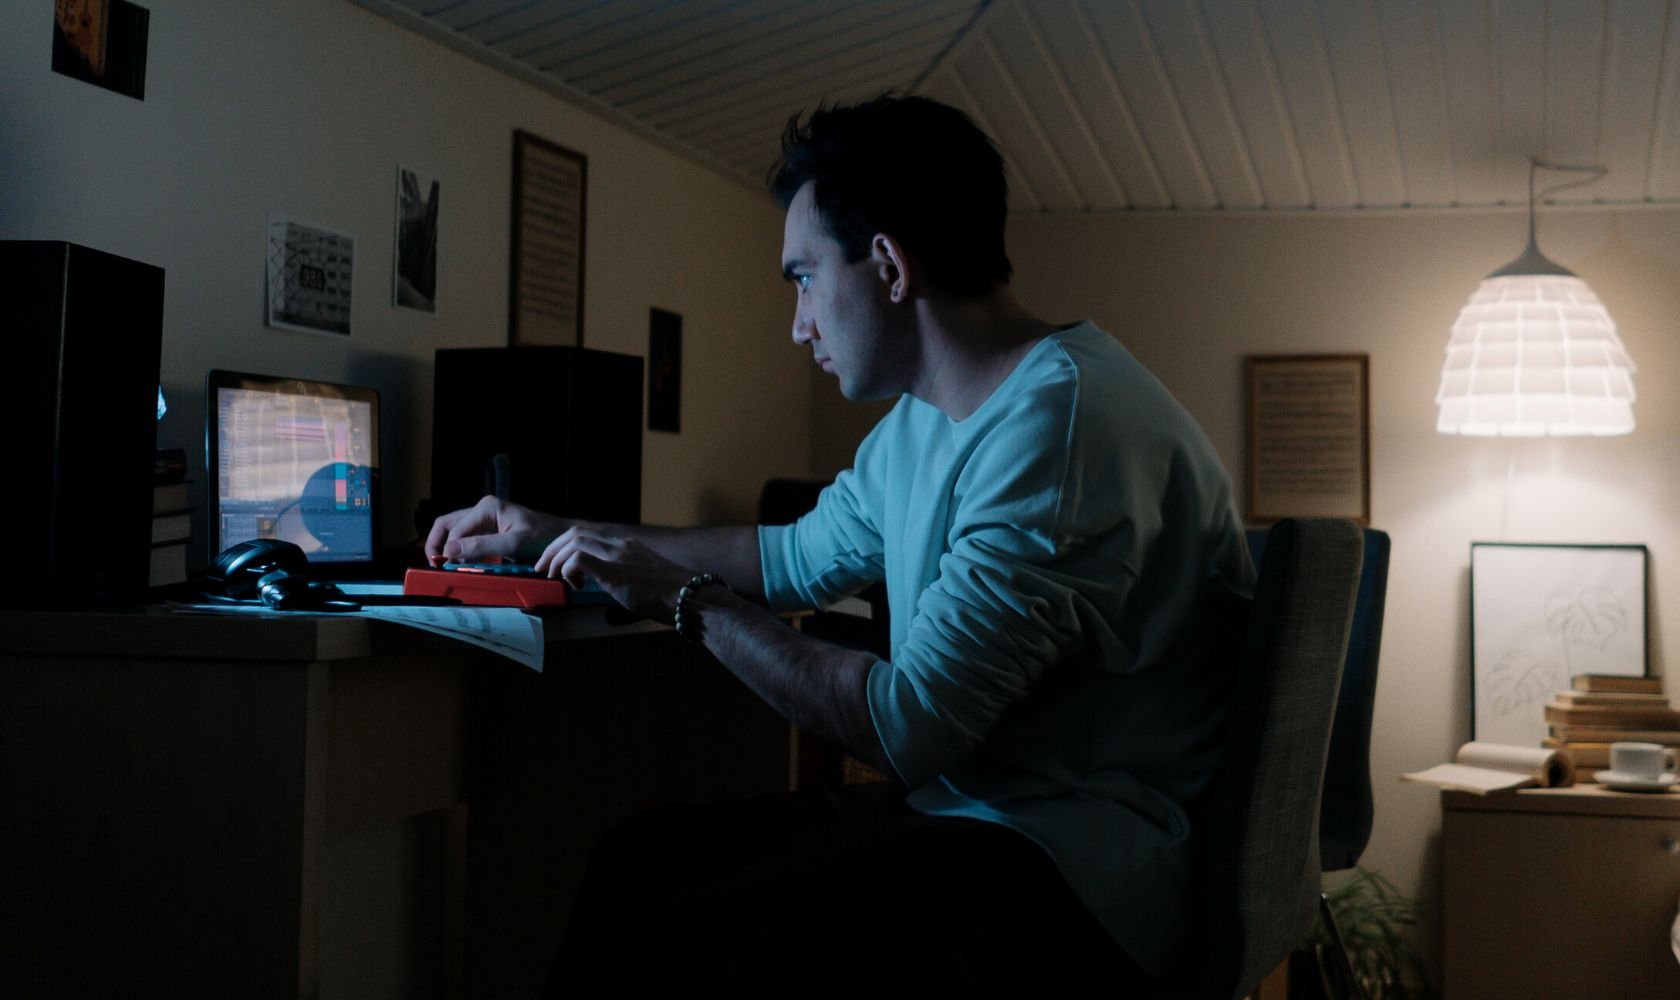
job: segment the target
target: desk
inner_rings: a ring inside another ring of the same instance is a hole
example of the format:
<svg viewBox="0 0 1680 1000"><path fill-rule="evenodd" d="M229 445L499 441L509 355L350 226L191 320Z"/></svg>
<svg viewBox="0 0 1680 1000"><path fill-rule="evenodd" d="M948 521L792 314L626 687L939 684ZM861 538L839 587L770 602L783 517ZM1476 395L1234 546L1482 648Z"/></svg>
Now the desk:
<svg viewBox="0 0 1680 1000"><path fill-rule="evenodd" d="M773 790L787 786L787 729L724 672L664 629L607 627L598 609L573 609L550 621L545 675L475 648L411 629L349 617L199 617L147 609L123 612L0 612L0 995L146 995L243 997L529 995L545 966L590 839L624 814L676 795ZM682 744L719 723L710 748ZM682 765L648 775L648 762L682 757Z"/></svg>
<svg viewBox="0 0 1680 1000"><path fill-rule="evenodd" d="M1450 791L1443 792L1445 1000L1490 1000L1543 997L1549 1000L1680 997L1680 967L1669 945L1669 930L1680 902L1680 794L1624 793L1589 785L1482 796Z"/></svg>

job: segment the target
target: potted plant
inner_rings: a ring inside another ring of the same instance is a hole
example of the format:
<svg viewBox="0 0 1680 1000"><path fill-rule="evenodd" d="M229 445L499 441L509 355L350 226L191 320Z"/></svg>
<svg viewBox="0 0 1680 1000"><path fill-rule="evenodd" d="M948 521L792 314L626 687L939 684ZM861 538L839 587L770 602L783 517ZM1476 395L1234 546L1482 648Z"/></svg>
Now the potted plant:
<svg viewBox="0 0 1680 1000"><path fill-rule="evenodd" d="M1379 873L1356 867L1352 877L1326 893L1355 974L1367 1000L1431 1000L1438 995L1427 979L1421 955L1410 936L1419 923L1419 907ZM1320 920L1311 939L1291 958L1289 1000L1341 1000L1358 995L1347 988L1331 930Z"/></svg>

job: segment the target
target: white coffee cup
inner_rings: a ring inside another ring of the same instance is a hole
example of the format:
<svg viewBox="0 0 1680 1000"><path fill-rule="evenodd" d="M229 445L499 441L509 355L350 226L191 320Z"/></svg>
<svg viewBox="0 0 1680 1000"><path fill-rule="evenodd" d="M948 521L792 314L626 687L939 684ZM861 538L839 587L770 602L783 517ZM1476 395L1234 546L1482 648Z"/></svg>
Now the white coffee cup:
<svg viewBox="0 0 1680 1000"><path fill-rule="evenodd" d="M1677 768L1677 756L1675 750L1656 743L1634 742L1613 742L1610 747L1610 770L1618 775L1646 781L1660 780L1665 773L1674 773Z"/></svg>

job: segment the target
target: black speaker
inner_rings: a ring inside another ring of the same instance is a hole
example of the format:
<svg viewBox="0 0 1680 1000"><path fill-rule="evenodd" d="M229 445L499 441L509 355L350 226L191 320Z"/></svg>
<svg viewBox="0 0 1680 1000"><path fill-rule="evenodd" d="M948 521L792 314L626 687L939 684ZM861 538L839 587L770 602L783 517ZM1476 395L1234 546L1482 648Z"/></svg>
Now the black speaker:
<svg viewBox="0 0 1680 1000"><path fill-rule="evenodd" d="M0 241L0 382L14 420L8 440L15 457L12 477L0 494L0 522L8 525L10 570L0 578L0 600L8 605L62 606L143 602L148 585L158 381L164 295L163 269L65 242Z"/></svg>
<svg viewBox="0 0 1680 1000"><path fill-rule="evenodd" d="M640 522L643 384L643 363L640 357L572 347L526 346L521 347L438 349L435 357L431 502L438 514L474 504L485 494L495 494L537 510L577 518L629 523Z"/></svg>

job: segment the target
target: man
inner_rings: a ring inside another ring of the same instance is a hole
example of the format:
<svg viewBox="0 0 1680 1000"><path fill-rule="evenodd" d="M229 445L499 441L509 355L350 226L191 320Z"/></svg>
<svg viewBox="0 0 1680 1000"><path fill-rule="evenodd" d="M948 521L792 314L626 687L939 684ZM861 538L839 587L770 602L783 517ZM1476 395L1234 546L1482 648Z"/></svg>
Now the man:
<svg viewBox="0 0 1680 1000"><path fill-rule="evenodd" d="M1168 970L1185 941L1191 919L1188 804L1210 781L1226 711L1230 594L1245 592L1253 576L1227 476L1195 422L1113 338L1085 322L1058 328L1031 315L1008 291L1003 161L964 114L921 97L888 97L791 120L771 185L786 209L782 268L796 292L793 337L853 400L899 397L813 511L792 526L679 530L567 522L490 499L438 519L425 544L431 558L519 557L576 583L592 577L629 609L678 625L792 723L901 780L909 795L885 808L838 810L808 799L673 809L629 825L597 850L550 986L668 975L683 983L844 994L885 987L1032 988L1048 975L1100 974L1106 984L1141 983ZM890 608L891 648L886 658L826 644L788 628L767 609L815 608L884 579Z"/></svg>

